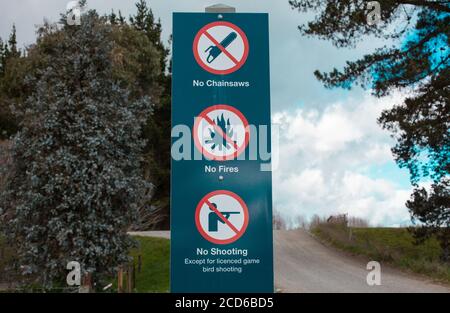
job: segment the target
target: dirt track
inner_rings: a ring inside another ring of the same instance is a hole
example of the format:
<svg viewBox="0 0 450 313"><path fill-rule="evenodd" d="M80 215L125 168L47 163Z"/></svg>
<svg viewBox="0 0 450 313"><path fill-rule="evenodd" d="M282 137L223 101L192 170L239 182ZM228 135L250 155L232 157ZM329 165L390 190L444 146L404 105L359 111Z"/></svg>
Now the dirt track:
<svg viewBox="0 0 450 313"><path fill-rule="evenodd" d="M275 275L276 285L283 292L359 292L370 293L378 292L395 293L410 292L414 293L423 292L450 292L449 288L425 280L414 275L410 275L384 266L381 267L381 286L369 286L366 282L367 271L366 266L367 262L347 255L336 250L325 246L311 236L306 231L299 230L295 231L276 231L274 238L275 260Z"/></svg>
<svg viewBox="0 0 450 313"><path fill-rule="evenodd" d="M282 292L297 292L302 293L321 292L353 292L374 293L378 292L395 293L403 293L407 292L418 293L450 293L450 288L432 282L421 277L390 268L382 265L381 286L368 286L366 282L367 271L366 266L367 262L361 259L352 257L335 249L327 247L309 235L306 231L298 230L294 231L274 231L275 286ZM170 238L170 232L142 232L133 234L137 235L166 238Z"/></svg>

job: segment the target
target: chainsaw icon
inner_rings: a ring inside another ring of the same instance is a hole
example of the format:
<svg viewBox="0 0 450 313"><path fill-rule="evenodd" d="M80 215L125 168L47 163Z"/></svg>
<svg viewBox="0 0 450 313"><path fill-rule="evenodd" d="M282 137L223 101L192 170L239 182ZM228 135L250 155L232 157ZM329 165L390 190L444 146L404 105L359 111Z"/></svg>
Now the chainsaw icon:
<svg viewBox="0 0 450 313"><path fill-rule="evenodd" d="M207 57L206 61L210 64L222 54L222 50L221 48L227 48L238 36L236 32L233 31L225 37L220 44L221 47L220 49L217 45L212 45L204 51L209 54Z"/></svg>

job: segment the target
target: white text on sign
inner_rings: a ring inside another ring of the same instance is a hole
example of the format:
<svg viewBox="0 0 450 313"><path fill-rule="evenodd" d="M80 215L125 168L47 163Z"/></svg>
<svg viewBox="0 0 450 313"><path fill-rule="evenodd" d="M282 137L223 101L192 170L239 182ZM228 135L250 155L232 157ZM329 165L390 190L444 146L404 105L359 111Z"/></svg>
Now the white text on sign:
<svg viewBox="0 0 450 313"><path fill-rule="evenodd" d="M238 173L239 171L239 167L231 167L220 165L222 166L216 166L206 165L205 168L205 173Z"/></svg>
<svg viewBox="0 0 450 313"><path fill-rule="evenodd" d="M205 81L201 80L193 80L193 87L222 87L243 88L247 88L251 86L249 81L227 81L223 80L219 81L215 80L209 80Z"/></svg>

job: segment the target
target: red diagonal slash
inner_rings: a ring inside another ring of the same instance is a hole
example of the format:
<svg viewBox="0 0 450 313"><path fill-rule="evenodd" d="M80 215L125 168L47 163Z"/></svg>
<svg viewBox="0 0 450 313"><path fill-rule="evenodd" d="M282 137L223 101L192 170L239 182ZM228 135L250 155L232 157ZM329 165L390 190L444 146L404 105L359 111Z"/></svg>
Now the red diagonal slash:
<svg viewBox="0 0 450 313"><path fill-rule="evenodd" d="M237 150L239 150L239 147L236 142L233 141L228 135L224 133L220 127L212 120L206 115L203 116L203 117L214 129L217 133L229 143L233 145L233 147Z"/></svg>
<svg viewBox="0 0 450 313"><path fill-rule="evenodd" d="M227 219L225 218L221 212L217 210L217 208L212 205L208 200L205 200L205 202L212 211L218 215L220 219L224 222L237 234L239 234L239 230Z"/></svg>
<svg viewBox="0 0 450 313"><path fill-rule="evenodd" d="M208 31L205 31L204 34L207 38L213 42L226 56L231 59L231 61L235 63L236 65L239 64L239 61L218 42L213 36L208 33Z"/></svg>

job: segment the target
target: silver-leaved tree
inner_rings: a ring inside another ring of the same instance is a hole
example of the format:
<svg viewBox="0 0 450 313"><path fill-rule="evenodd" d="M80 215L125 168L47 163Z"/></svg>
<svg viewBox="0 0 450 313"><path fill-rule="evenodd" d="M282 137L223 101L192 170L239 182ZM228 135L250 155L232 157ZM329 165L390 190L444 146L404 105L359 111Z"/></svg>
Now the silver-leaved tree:
<svg viewBox="0 0 450 313"><path fill-rule="evenodd" d="M32 92L21 112L21 131L15 136L11 149L12 164L5 189L0 198L0 211L2 231L17 249L20 268L42 286L50 288L57 282L65 281L67 263L74 260L80 263L83 274L91 273L95 279L114 272L126 260L132 242L125 232L135 217L137 206L142 200L148 187L141 175L140 156L145 143L141 138L141 129L150 115L151 105L149 99L145 97L132 101L128 93L114 77L112 52L115 45L109 24L92 10L82 16L80 25L63 25L57 28L47 26L37 42L47 59L42 61L45 66L28 78L27 84Z"/></svg>

